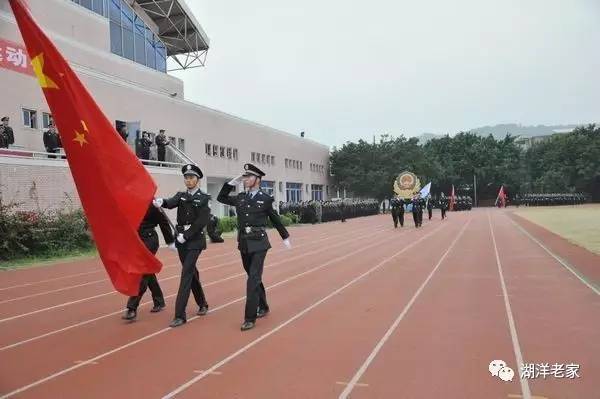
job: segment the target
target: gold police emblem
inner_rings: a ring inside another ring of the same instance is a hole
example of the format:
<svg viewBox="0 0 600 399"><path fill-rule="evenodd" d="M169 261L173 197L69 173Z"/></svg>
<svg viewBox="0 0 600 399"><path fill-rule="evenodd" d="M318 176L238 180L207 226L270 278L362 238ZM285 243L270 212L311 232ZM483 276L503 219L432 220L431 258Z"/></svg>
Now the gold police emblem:
<svg viewBox="0 0 600 399"><path fill-rule="evenodd" d="M404 171L398 175L394 182L393 188L395 193L401 198L412 198L416 193L420 191L421 185L419 178L413 173L408 171Z"/></svg>

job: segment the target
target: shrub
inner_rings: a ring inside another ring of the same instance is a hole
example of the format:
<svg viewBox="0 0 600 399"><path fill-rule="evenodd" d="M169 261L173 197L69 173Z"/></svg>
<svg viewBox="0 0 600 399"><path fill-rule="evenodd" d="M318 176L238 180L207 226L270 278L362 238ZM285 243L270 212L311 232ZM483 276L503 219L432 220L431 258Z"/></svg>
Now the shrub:
<svg viewBox="0 0 600 399"><path fill-rule="evenodd" d="M7 260L35 256L48 256L65 254L78 250L85 250L93 248L94 244L88 231L85 216L81 209L52 211L18 211L18 204L13 203L7 205L0 202L0 260Z"/></svg>
<svg viewBox="0 0 600 399"><path fill-rule="evenodd" d="M219 223L218 227L220 231L224 233L233 231L238 228L237 227L237 217L224 217L219 219Z"/></svg>

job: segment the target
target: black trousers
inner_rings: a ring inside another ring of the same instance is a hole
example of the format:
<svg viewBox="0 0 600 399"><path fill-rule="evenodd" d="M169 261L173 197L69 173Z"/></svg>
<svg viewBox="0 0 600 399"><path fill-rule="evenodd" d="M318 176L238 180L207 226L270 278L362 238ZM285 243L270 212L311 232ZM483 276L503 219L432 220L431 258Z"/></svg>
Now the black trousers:
<svg viewBox="0 0 600 399"><path fill-rule="evenodd" d="M446 210L445 208L441 208L441 213L442 219L445 219L446 215Z"/></svg>
<svg viewBox="0 0 600 399"><path fill-rule="evenodd" d="M403 227L404 223L404 211L402 211L398 213L398 218L400 226Z"/></svg>
<svg viewBox="0 0 600 399"><path fill-rule="evenodd" d="M268 310L269 308L266 298L266 292L262 280L262 276L264 265L264 261L267 254L267 250L253 253L247 253L241 252L241 255L244 269L248 275L246 291L245 321L255 322L258 309Z"/></svg>
<svg viewBox="0 0 600 399"><path fill-rule="evenodd" d="M397 229L398 221L398 211L393 208L392 207L391 213L395 229L396 227Z"/></svg>
<svg viewBox="0 0 600 399"><path fill-rule="evenodd" d="M413 218L415 225L415 227L420 227L422 223L422 212L420 212L416 211L418 212L413 212Z"/></svg>
<svg viewBox="0 0 600 399"><path fill-rule="evenodd" d="M139 295L130 297L127 303L127 308L131 310L137 310L140 303L142 297L148 288L149 288L152 294L153 302L155 306L165 306L165 302L163 294L155 274L143 275L140 285Z"/></svg>
<svg viewBox="0 0 600 399"><path fill-rule="evenodd" d="M164 146L158 146L157 149L157 155L158 161L163 162L165 161L166 149L166 147Z"/></svg>
<svg viewBox="0 0 600 399"><path fill-rule="evenodd" d="M432 216L433 209L428 208L428 219L431 220Z"/></svg>
<svg viewBox="0 0 600 399"><path fill-rule="evenodd" d="M129 298L127 304L127 308L131 310L137 310L142 297L148 288L149 288L152 294L153 302L155 306L164 306L165 304L163 293L161 289L155 274L149 274L143 276L140 283L140 287L138 295ZM141 234L142 240L149 251L156 255L159 247L159 240L156 231L152 230L151 235Z"/></svg>
<svg viewBox="0 0 600 399"><path fill-rule="evenodd" d="M178 247L178 252L182 267L181 277L175 307L175 317L187 320L186 315L186 309L190 294L190 290L193 294L196 302L199 307L207 305L205 297L199 278L199 274L196 265L197 260L201 252L201 249L189 249Z"/></svg>

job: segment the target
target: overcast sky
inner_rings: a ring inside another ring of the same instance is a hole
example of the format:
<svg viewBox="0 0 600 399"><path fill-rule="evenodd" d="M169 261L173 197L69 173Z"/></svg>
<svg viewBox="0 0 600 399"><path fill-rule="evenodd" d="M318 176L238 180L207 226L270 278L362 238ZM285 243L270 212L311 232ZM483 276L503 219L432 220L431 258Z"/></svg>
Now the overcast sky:
<svg viewBox="0 0 600 399"><path fill-rule="evenodd" d="M425 132L446 133L499 123L560 124L600 121L600 97L600 0L455 0L451 1L377 0L364 1L320 0L287 1L283 0L185 0L212 41L205 67L174 73L185 81L188 100L293 133L304 130L309 137L328 145L336 145L382 133L412 136Z"/></svg>

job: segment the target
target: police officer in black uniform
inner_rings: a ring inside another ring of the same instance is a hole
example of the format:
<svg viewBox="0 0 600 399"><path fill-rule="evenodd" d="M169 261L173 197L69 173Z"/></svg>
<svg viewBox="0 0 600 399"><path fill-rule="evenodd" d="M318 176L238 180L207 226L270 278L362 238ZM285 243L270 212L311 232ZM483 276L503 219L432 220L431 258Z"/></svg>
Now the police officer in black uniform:
<svg viewBox="0 0 600 399"><path fill-rule="evenodd" d="M155 255L159 248L159 238L155 228L159 226L166 242L171 249L175 250L173 233L166 215L158 209L150 205L142 221L138 232L145 246ZM155 274L143 275L138 295L130 297L127 303L127 309L122 318L126 320L134 320L137 316L137 309L142 297L148 288L151 290L154 307L149 311L155 313L163 310L165 306L165 302L163 294Z"/></svg>
<svg viewBox="0 0 600 399"><path fill-rule="evenodd" d="M4 116L1 120L3 128L4 134L6 137L6 148L10 147L8 146L14 144L14 133L12 127L9 126L9 118L8 116Z"/></svg>
<svg viewBox="0 0 600 399"><path fill-rule="evenodd" d="M248 330L254 327L257 318L264 317L269 311L269 306L266 299L266 294L262 279L264 261L268 250L271 246L266 232L267 218L271 220L273 226L277 229L287 248L291 248L289 234L283 225L279 216L273 207L274 198L260 190L261 179L266 174L252 164L244 164L245 173L224 184L218 196L218 202L236 207L238 226L238 244L244 268L248 276L246 291L246 301L244 321L241 327L242 331ZM235 195L230 195L231 191L242 179L246 192Z"/></svg>
<svg viewBox="0 0 600 399"><path fill-rule="evenodd" d="M426 206L428 214L428 220L431 220L432 218L433 209L434 203L433 199L430 197L427 199Z"/></svg>
<svg viewBox="0 0 600 399"><path fill-rule="evenodd" d="M205 226L209 223L210 210L209 206L210 196L199 189L199 181L204 176L199 167L193 164L187 164L182 169L187 190L183 192L176 193L173 197L166 199L158 198L153 201L154 206L168 208L168 209L177 208L177 229L176 246L182 266L181 278L175 306L175 317L169 327L177 327L187 322L186 309L191 290L199 308L197 315L202 316L208 314L208 305L199 279L199 275L196 265L197 260L201 253L206 247L206 241L204 231Z"/></svg>
<svg viewBox="0 0 600 399"><path fill-rule="evenodd" d="M393 197L390 201L390 203L391 213L394 225L394 228L397 228L398 224L398 220L399 204L399 200L397 197Z"/></svg>
<svg viewBox="0 0 600 399"><path fill-rule="evenodd" d="M421 227L422 223L422 217L423 213L422 209L421 200L419 195L416 195L412 200L412 208L413 218L415 225L416 228Z"/></svg>

